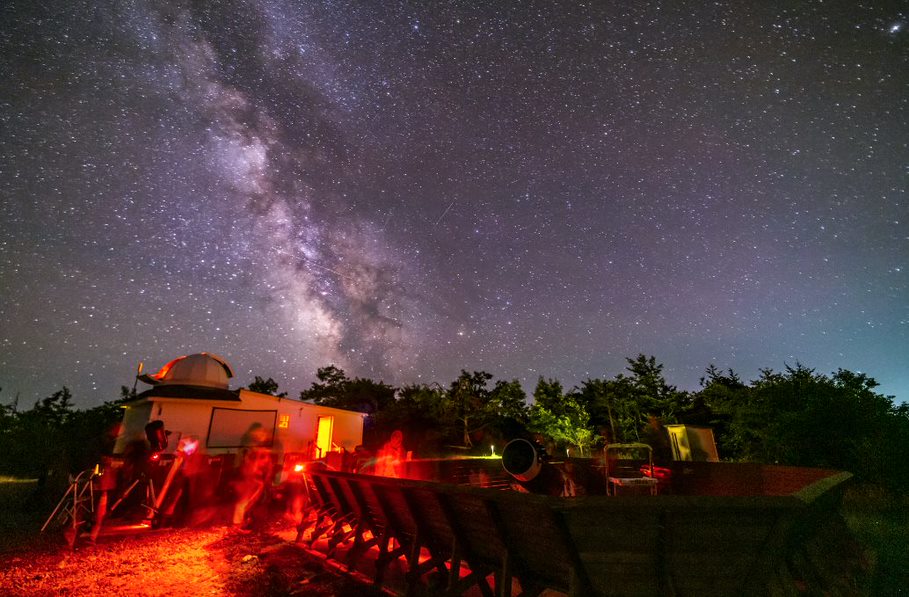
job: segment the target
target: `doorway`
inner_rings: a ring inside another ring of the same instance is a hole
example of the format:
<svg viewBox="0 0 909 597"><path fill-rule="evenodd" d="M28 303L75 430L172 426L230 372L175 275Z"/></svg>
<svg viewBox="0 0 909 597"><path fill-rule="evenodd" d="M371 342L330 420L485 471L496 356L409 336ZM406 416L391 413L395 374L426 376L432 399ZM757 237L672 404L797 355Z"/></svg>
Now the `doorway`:
<svg viewBox="0 0 909 597"><path fill-rule="evenodd" d="M316 458L324 458L331 450L332 442L333 420L334 416L319 416L317 420L316 454Z"/></svg>

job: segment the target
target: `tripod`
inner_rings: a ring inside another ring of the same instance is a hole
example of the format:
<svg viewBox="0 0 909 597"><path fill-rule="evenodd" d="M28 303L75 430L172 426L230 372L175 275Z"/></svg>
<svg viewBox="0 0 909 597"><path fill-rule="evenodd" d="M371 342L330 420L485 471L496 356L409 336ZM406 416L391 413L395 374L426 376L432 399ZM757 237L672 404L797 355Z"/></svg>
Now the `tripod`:
<svg viewBox="0 0 909 597"><path fill-rule="evenodd" d="M42 527L40 532L44 532L51 523L56 520L62 525L68 525L66 533L68 542L71 548L75 546L76 540L82 527L88 523L94 510L94 499L93 478L100 473L97 466L92 469L84 470L75 477L70 476L70 486Z"/></svg>
<svg viewBox="0 0 909 597"><path fill-rule="evenodd" d="M162 517L162 510L175 478L184 460L182 453L178 453L174 460L170 465L167 475L162 485L160 492L156 491L153 479L147 472L141 473L127 488L111 507L109 512L113 513L129 496L140 484L144 485L145 491L144 501L139 505L147 511L144 520L154 527L160 524Z"/></svg>
<svg viewBox="0 0 909 597"><path fill-rule="evenodd" d="M144 484L145 494L144 501L139 505L148 511L146 518L150 520L154 519L157 513L156 502L156 494L154 482L147 474L143 473L134 480L123 492L110 508L112 514L133 492L140 484Z"/></svg>

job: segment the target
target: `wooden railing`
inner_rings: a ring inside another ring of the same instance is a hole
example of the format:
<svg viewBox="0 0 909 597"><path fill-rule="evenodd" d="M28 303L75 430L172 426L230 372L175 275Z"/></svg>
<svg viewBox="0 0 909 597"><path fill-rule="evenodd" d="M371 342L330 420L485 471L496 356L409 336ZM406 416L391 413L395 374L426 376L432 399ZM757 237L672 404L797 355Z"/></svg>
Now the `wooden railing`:
<svg viewBox="0 0 909 597"><path fill-rule="evenodd" d="M791 594L808 591L846 592L859 557L847 537L834 541L831 534L845 529L835 509L837 499L817 499L835 492L850 475L830 473L799 491L789 496L592 496L569 499L439 483L386 478L314 469L305 473L313 515L301 528L297 539L371 578L373 584L412 594L433 585L433 593L463 594L472 591L487 596L536 595L548 588L573 595L672 595Z"/></svg>

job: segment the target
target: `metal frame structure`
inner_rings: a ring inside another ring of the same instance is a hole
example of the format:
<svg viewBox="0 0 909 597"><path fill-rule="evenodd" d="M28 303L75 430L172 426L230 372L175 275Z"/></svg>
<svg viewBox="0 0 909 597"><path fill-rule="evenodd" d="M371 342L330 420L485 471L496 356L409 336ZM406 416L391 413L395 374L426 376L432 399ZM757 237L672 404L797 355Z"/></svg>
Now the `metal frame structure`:
<svg viewBox="0 0 909 597"><path fill-rule="evenodd" d="M70 477L70 484L66 492L41 528L42 533L55 521L66 528L66 536L70 547L74 547L82 528L92 520L94 509L94 496L93 481L98 472L97 467L80 472L76 477Z"/></svg>

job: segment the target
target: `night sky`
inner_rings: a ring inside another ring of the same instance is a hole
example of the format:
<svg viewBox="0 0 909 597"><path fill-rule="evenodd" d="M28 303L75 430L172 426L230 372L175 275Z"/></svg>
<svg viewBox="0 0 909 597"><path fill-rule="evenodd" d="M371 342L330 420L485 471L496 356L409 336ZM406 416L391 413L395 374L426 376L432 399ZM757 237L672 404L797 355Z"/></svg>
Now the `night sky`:
<svg viewBox="0 0 909 597"><path fill-rule="evenodd" d="M826 374L842 368L865 372L881 382L880 391L909 401L909 11L906 4L881 2L310 2L300 1L97 2L13 0L0 9L0 402L29 405L66 384L80 407L98 405L132 383L138 360L152 370L183 354L207 350L225 357L237 370L233 388L270 375L295 397L327 363L386 383L451 382L461 369L490 371L497 379L520 379L530 391L540 375L560 379L566 389L589 378L612 378L638 353L656 356L671 384L694 390L709 363L755 380L760 368L804 364Z"/></svg>

